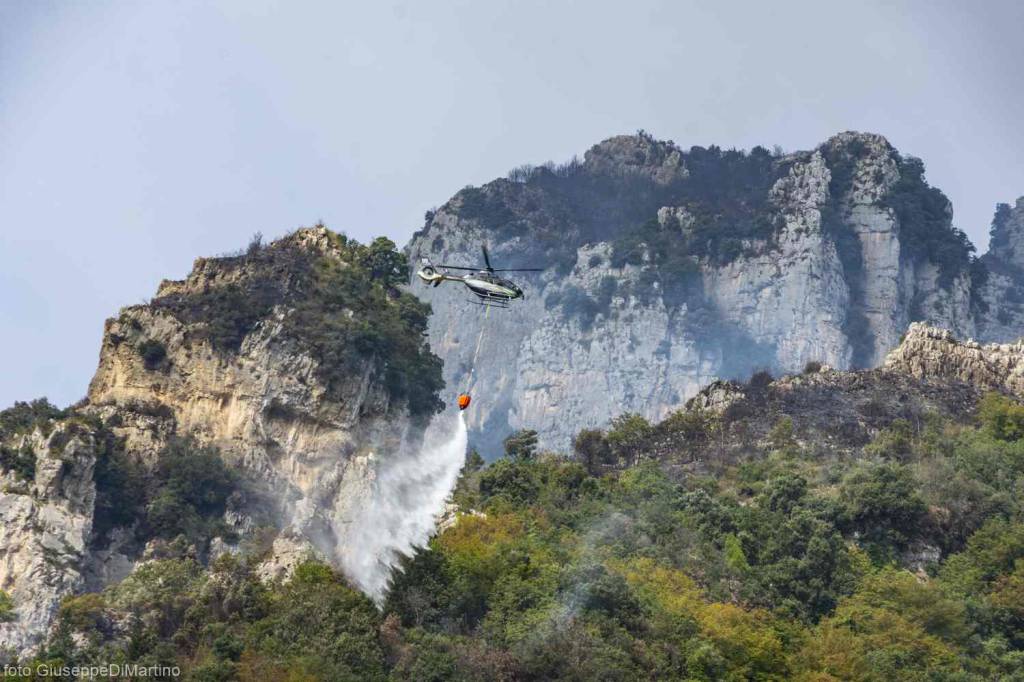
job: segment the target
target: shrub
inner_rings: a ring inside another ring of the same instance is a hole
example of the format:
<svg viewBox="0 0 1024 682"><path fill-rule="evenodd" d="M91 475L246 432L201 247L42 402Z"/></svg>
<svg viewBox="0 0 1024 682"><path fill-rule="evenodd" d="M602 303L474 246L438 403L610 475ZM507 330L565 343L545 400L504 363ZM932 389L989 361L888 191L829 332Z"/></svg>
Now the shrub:
<svg viewBox="0 0 1024 682"><path fill-rule="evenodd" d="M610 307L612 299L617 291L618 285L618 279L610 275L606 275L600 280L598 288L598 305L606 314Z"/></svg>
<svg viewBox="0 0 1024 682"><path fill-rule="evenodd" d="M109 531L117 527L131 527L140 517L144 517L146 482L143 468L123 449L123 443L106 428L101 428L93 435L96 446L96 459L93 476L96 488L93 521L93 542L99 546L104 546Z"/></svg>
<svg viewBox="0 0 1024 682"><path fill-rule="evenodd" d="M712 411L700 409L681 409L672 413L655 427L657 434L667 436L678 444L705 442L721 428L721 419L720 415Z"/></svg>
<svg viewBox="0 0 1024 682"><path fill-rule="evenodd" d="M615 459L622 463L637 463L643 455L651 449L650 439L654 434L654 429L648 420L641 415L633 413L626 413L612 420L611 427L608 431L606 438Z"/></svg>
<svg viewBox="0 0 1024 682"><path fill-rule="evenodd" d="M160 452L155 472L155 496L149 500L146 509L146 523L153 536L170 539L182 534L191 541L204 543L217 534L227 532L221 521L228 497L234 490L237 479L236 475L226 467L215 448L198 446L194 441L175 438Z"/></svg>
<svg viewBox="0 0 1024 682"><path fill-rule="evenodd" d="M525 505L535 501L540 491L540 484L535 475L536 471L531 467L531 463L524 460L512 460L504 459L496 462L484 470L481 475L479 485L482 503L489 503L495 498L500 497L512 503Z"/></svg>
<svg viewBox="0 0 1024 682"><path fill-rule="evenodd" d="M862 541L877 558L889 557L895 551L904 549L912 540L921 536L925 530L927 510L916 490L916 486L907 467L896 464L884 464L854 471L843 483L840 492L840 500L843 505L847 529L858 534Z"/></svg>
<svg viewBox="0 0 1024 682"><path fill-rule="evenodd" d="M955 277L968 271L971 265L971 255L975 249L964 232L951 225L950 200L938 189L930 186L925 179L925 169L922 160L912 157L898 158L900 177L883 200L884 205L892 209L899 223L899 242L905 252L918 258L926 258L939 266L939 286L949 287Z"/></svg>
<svg viewBox="0 0 1024 682"><path fill-rule="evenodd" d="M979 405L978 413L984 429L992 437L998 440L1010 442L1019 440L1024 434L1024 406L1017 403L1008 398L997 393L992 392L985 395Z"/></svg>
<svg viewBox="0 0 1024 682"><path fill-rule="evenodd" d="M820 372L822 368L822 363L817 361L812 360L806 363L803 369L803 374L815 374Z"/></svg>
<svg viewBox="0 0 1024 682"><path fill-rule="evenodd" d="M552 305L561 305L566 319L577 318L582 329L589 330L598 314L602 311L602 305L578 286L569 284L556 298L551 295L546 299L546 305L550 301Z"/></svg>
<svg viewBox="0 0 1024 682"><path fill-rule="evenodd" d="M0 622L8 622L14 619L14 604L7 592L0 590Z"/></svg>
<svg viewBox="0 0 1024 682"><path fill-rule="evenodd" d="M864 450L866 454L875 456L900 460L905 460L911 455L913 448L913 430L910 422L904 419L895 419L889 427L879 433L877 437Z"/></svg>
<svg viewBox="0 0 1024 682"><path fill-rule="evenodd" d="M89 633L100 629L105 625L104 611L106 606L102 595L95 593L87 593L82 595L67 598L61 605L59 617L62 623L76 632Z"/></svg>
<svg viewBox="0 0 1024 682"><path fill-rule="evenodd" d="M31 431L38 426L45 426L49 421L63 418L68 413L51 404L46 398L42 397L29 402L18 401L11 407L0 412L0 438L8 436Z"/></svg>
<svg viewBox="0 0 1024 682"><path fill-rule="evenodd" d="M250 257L256 256L263 249L263 236L262 232L257 231L252 236L246 250L246 255Z"/></svg>
<svg viewBox="0 0 1024 682"><path fill-rule="evenodd" d="M768 389L768 388L774 379L769 370L759 370L752 374L747 384L748 388L755 392L762 392Z"/></svg>
<svg viewBox="0 0 1024 682"><path fill-rule="evenodd" d="M798 446L794 436L794 424L792 418L787 415L782 415L772 428L768 436L768 439L773 449L780 451L789 452L793 450Z"/></svg>
<svg viewBox="0 0 1024 682"><path fill-rule="evenodd" d="M139 344L137 348L140 356L142 357L146 369L151 370L157 369L164 361L167 353L164 344L159 341L152 339L147 339Z"/></svg>
<svg viewBox="0 0 1024 682"><path fill-rule="evenodd" d="M29 481L33 481L35 476L36 464L36 455L34 449L27 443L16 449L0 445L0 466L5 470L13 471L18 476L24 480Z"/></svg>

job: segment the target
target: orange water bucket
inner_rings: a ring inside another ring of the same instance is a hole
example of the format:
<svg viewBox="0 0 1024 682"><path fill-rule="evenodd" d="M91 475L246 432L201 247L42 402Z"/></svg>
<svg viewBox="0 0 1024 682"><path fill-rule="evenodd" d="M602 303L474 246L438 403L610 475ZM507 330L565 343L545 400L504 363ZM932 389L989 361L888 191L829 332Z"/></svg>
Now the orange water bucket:
<svg viewBox="0 0 1024 682"><path fill-rule="evenodd" d="M470 395L465 393L459 395L457 399L457 403L460 410L464 410L470 405L471 399Z"/></svg>

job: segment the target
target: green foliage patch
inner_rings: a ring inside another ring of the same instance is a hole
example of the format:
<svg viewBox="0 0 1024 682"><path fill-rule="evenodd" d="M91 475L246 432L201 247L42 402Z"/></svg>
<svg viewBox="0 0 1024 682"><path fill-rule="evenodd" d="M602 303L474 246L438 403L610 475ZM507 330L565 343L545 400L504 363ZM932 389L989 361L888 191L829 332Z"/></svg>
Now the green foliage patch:
<svg viewBox="0 0 1024 682"><path fill-rule="evenodd" d="M53 405L44 397L27 402L18 401L11 407L0 411L0 439L23 433L29 432L37 427L48 428L49 422L63 418L68 412Z"/></svg>
<svg viewBox="0 0 1024 682"><path fill-rule="evenodd" d="M215 449L196 445L192 440L174 439L160 452L150 488L154 492L145 503L145 525L149 535L170 540L182 534L191 541L204 544L216 535L231 536L222 519L228 498L237 485L237 475L226 466Z"/></svg>
<svg viewBox="0 0 1024 682"><path fill-rule="evenodd" d="M899 236L901 248L915 257L929 260L939 266L939 285L948 288L956 276L970 269L975 248L964 232L950 225L952 212L949 200L939 189L932 187L926 182L924 165L921 160L913 157L898 157L900 176L883 201L885 205L893 210L899 222Z"/></svg>
<svg viewBox="0 0 1024 682"><path fill-rule="evenodd" d="M443 406L436 393L443 387L440 360L430 352L425 336L430 307L397 287L407 282L409 274L406 258L388 238L377 238L368 246L330 232L331 246L340 256L326 256L285 239L242 255L206 261L201 267L219 271L227 283L210 285L198 293L172 293L154 300L153 305L171 312L193 329L192 333L223 353L237 353L245 339L276 310L282 312L284 338L315 358L320 379L326 383L332 396L342 398L360 381L368 364L385 385L393 401L407 402L414 415L432 415Z"/></svg>

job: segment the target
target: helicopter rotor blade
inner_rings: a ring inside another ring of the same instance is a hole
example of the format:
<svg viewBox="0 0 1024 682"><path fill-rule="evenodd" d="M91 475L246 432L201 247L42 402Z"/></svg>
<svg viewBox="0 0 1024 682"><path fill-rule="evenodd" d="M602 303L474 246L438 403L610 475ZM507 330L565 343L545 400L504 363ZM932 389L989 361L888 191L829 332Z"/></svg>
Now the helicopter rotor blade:
<svg viewBox="0 0 1024 682"><path fill-rule="evenodd" d="M472 268L468 267L456 266L445 265L441 264L436 266L436 267L448 269L453 270L460 270L474 272L479 271L480 268Z"/></svg>
<svg viewBox="0 0 1024 682"><path fill-rule="evenodd" d="M487 249L486 244L481 244L482 249L484 261L486 265L486 269L489 271L494 271L491 265L489 258L489 254Z"/></svg>
<svg viewBox="0 0 1024 682"><path fill-rule="evenodd" d="M542 268L509 268L507 269L492 269L489 271L496 272L540 272L545 270Z"/></svg>

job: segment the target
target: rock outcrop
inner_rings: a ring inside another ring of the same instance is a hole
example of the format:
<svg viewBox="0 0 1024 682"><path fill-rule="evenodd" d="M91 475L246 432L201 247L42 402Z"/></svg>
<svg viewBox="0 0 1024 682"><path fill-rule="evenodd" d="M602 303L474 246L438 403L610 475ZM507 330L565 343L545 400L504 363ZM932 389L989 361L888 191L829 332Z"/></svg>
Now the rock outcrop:
<svg viewBox="0 0 1024 682"><path fill-rule="evenodd" d="M1024 399L1024 340L1009 344L982 344L971 340L960 342L947 330L928 326L922 323L912 323L901 344L888 355L884 366L888 369L898 371L921 379L945 382L958 381L985 390L998 391Z"/></svg>
<svg viewBox="0 0 1024 682"><path fill-rule="evenodd" d="M3 446L34 462L34 469L27 480L25 474L8 469L0 475L0 588L11 598L14 608L6 622L0 622L0 649L26 650L37 644L45 634L63 597L83 588L85 582L84 569L91 534L96 491L92 476L96 459L95 444L88 431L71 422L57 425L48 435L38 429L5 442Z"/></svg>
<svg viewBox="0 0 1024 682"><path fill-rule="evenodd" d="M979 288L979 298L985 309L985 314L979 318L979 339L993 341L1013 341L1021 335L1020 321L1024 319L1024 197L1019 197L1014 206L1003 204L998 205L992 224L989 251L980 258L983 267L983 281Z"/></svg>
<svg viewBox="0 0 1024 682"><path fill-rule="evenodd" d="M701 389L678 414L654 428L658 435L648 455L703 473L705 466L737 461L750 454L751 448L778 449L793 444L814 450L820 458L858 456L883 430L896 427L919 432L937 417L947 423L975 425L976 410L985 393L995 390L1024 400L1021 366L1024 361L1024 343L982 345L972 341L959 342L948 331L914 322L900 344L889 353L882 367L844 372L825 366L810 365L805 372L773 378L761 373L745 383L719 380Z"/></svg>
<svg viewBox="0 0 1024 682"><path fill-rule="evenodd" d="M222 535L184 548L190 555L205 558L236 550L235 542L256 536L272 538L260 573L268 579L281 579L307 556L327 557L338 565L349 551L355 517L366 513L378 474L391 460L415 453L429 420L439 406L440 366L423 339L428 308L397 287L407 276L401 257L386 240L365 247L321 228L309 228L237 256L197 260L187 280L163 282L150 303L128 307L106 323L98 368L86 399L71 415L1 441L7 452L28 452L34 462L34 481L5 468L0 496L0 586L14 601L13 619L0 625L0 647L25 653L43 637L63 597L85 589L96 590L121 579L145 558L176 550L144 525L145 508L133 508L136 518L108 514L100 524L95 467L131 466L152 500L162 454L171 444L184 441L189 448L213 448L239 482L225 504ZM104 489L105 496L138 505L128 490ZM93 442L101 438L122 460L97 451ZM116 487L118 478L107 475L102 485Z"/></svg>
<svg viewBox="0 0 1024 682"><path fill-rule="evenodd" d="M1009 342L1024 333L1024 309L1004 294L1024 281L1015 271L972 261L967 237L953 227L951 206L941 192L926 185L922 163L899 154L881 135L842 132L813 151L774 156L759 147L746 154L696 147L688 151L642 134L608 139L564 167L523 168L479 188L466 188L433 213L406 248L411 257L462 266L478 265L480 244L486 242L497 267L546 267L540 275L521 275L527 298L508 309L485 314L451 286L414 291L434 307L429 329L432 348L444 359L447 385L481 394L469 414L472 441L494 457L502 437L519 427L539 430L543 447L565 448L578 429L601 425L625 410L659 420L716 378L745 378L758 369L793 373L812 360L841 369L879 366L912 321L927 321L963 338ZM992 242L1007 262L1015 262L1019 236ZM480 329L485 333L472 375L469 367ZM1006 233L1024 233L1012 218L1006 222Z"/></svg>

